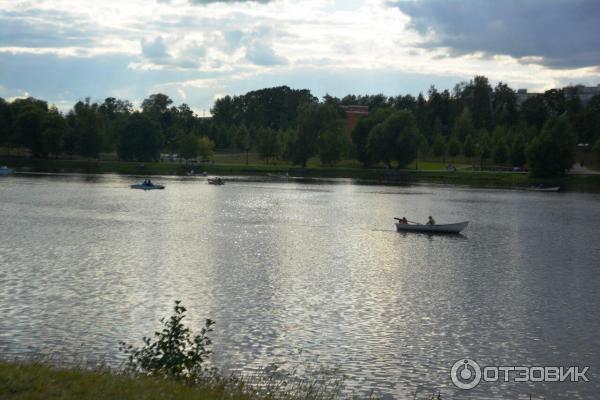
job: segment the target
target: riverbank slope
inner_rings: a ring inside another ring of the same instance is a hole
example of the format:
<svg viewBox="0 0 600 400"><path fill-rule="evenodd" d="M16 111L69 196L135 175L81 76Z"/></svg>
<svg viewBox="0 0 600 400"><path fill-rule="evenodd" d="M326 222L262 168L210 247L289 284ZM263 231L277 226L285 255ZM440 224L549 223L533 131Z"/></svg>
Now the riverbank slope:
<svg viewBox="0 0 600 400"><path fill-rule="evenodd" d="M432 183L481 187L527 187L532 185L543 184L547 186L559 186L565 190L600 192L600 175L567 175L560 177L540 179L531 177L525 173L463 170L452 171L436 170L393 169L349 167L326 167L292 168L286 165L244 164L208 164L190 165L174 162L159 162L147 163L114 161L62 160L34 159L22 157L4 157L0 159L0 164L10 166L20 172L73 173L89 173L93 174L112 173L132 175L184 175L193 168L197 174L204 171L211 175L243 175L260 176L288 174L293 177L318 178L349 178L363 181L390 184Z"/></svg>

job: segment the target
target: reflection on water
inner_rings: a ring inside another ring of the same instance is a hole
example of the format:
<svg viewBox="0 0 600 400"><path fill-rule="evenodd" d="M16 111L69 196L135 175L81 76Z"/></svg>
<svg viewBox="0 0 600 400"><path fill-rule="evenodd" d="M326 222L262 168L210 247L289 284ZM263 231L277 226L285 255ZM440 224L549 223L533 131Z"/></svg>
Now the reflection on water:
<svg viewBox="0 0 600 400"><path fill-rule="evenodd" d="M599 369L600 285L600 212L598 195L464 189L429 186L401 187L289 182L230 182L219 188L200 179L152 179L167 186L166 190L147 192L127 189L135 178L108 176L19 176L0 179L0 350L5 357L52 353L62 359L121 361L117 341L140 343L141 337L156 330L160 318L169 314L174 299L181 299L188 309L193 326L199 330L205 317L215 319L215 362L223 368L248 370L274 362L287 364L316 359L327 367L339 366L348 377L348 387L361 391L377 390L385 396L411 399L414 392L430 393L437 389L450 397L499 398L545 394L546 398L587 398L600 390ZM453 362L464 357L475 358L481 365L591 365L592 381L586 384L482 384L467 393L454 390L448 375ZM472 221L462 236L395 233L392 217L401 216L424 221L429 214L441 222Z"/></svg>

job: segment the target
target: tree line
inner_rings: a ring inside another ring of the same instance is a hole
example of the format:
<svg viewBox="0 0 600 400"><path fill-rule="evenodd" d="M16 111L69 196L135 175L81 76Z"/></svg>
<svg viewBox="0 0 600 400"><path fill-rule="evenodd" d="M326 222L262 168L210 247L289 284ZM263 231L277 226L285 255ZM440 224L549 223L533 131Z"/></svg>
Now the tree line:
<svg viewBox="0 0 600 400"><path fill-rule="evenodd" d="M439 158L441 162L460 156L476 161L482 167L486 162L517 167L528 166L536 175L553 175L561 173L573 163L576 143L590 143L600 153L600 94L583 104L573 88L553 89L538 95L532 95L519 105L516 91L500 81L493 89L486 77L477 75L471 81L458 83L453 90L438 91L434 86L415 97L409 94L387 97L381 94L361 96L351 95L341 98L325 95L321 101L308 90L295 90L285 86L263 89L236 96L226 96L215 101L209 118L198 117L186 103L176 107L168 96L160 93L151 95L136 109L130 101L109 97L101 103L92 103L89 98L78 102L65 114L41 100L33 98L19 99L8 102L0 98L0 147L25 148L35 157L58 157L64 154L96 159L100 153L116 153L120 159L142 161L159 160L161 152L177 153L183 158L210 158L214 148L247 152L256 151L264 161L287 160L296 165L306 166L309 159L317 155L324 165L333 165L344 158L356 159L366 166L402 167L425 156ZM369 107L369 115L361 118L351 132L347 132L344 106L361 105Z"/></svg>

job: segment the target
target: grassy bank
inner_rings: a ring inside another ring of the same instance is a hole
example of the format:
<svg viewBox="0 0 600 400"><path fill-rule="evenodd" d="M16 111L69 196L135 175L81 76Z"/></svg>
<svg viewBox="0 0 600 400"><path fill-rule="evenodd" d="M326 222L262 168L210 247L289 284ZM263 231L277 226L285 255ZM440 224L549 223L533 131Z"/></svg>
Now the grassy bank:
<svg viewBox="0 0 600 400"><path fill-rule="evenodd" d="M223 387L196 387L162 379L147 377L134 377L103 371L91 371L80 369L62 369L35 363L0 363L0 399L41 399L71 400L90 399L116 399L125 400L134 399L189 400L220 399L224 398L245 400L253 398L252 394L246 394L240 391L227 392Z"/></svg>
<svg viewBox="0 0 600 400"><path fill-rule="evenodd" d="M245 175L264 176L268 174L288 174L295 177L318 178L349 178L361 181L381 182L391 184L432 183L455 185L464 185L478 187L525 187L535 184L558 185L567 190L600 192L600 175L571 175L547 179L534 179L523 173L476 171L460 169L454 172L441 170L441 164L431 162L419 164L425 169L386 170L382 168L363 168L346 164L334 167L325 167L312 164L303 169L283 164L252 164L248 165L231 163L200 164L191 166L184 163L170 162L143 163L133 162L82 160L61 160L33 159L22 157L2 157L0 161L2 165L6 164L20 171L62 173L91 173L95 174L110 173L138 175L185 175L192 167L197 172L205 171L212 175Z"/></svg>

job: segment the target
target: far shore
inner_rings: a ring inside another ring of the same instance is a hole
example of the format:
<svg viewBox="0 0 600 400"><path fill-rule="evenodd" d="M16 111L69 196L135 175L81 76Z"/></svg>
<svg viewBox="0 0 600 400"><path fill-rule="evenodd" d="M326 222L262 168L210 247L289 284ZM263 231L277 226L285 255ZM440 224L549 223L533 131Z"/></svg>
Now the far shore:
<svg viewBox="0 0 600 400"><path fill-rule="evenodd" d="M109 173L128 175L164 175L185 176L192 169L197 175L205 172L210 175L264 176L274 178L283 178L287 175L294 178L348 178L368 183L396 184L401 185L419 183L430 183L476 187L519 188L526 188L533 185L560 186L562 191L600 192L600 175L568 175L552 178L532 178L527 173L495 171L474 171L466 168L453 171L431 169L400 169L366 168L350 166L336 166L332 167L314 166L303 168L269 164L209 163L187 164L183 162L153 162L147 163L115 161L48 159L40 159L21 157L5 157L0 157L0 164L9 166L19 172L72 173L104 174Z"/></svg>

